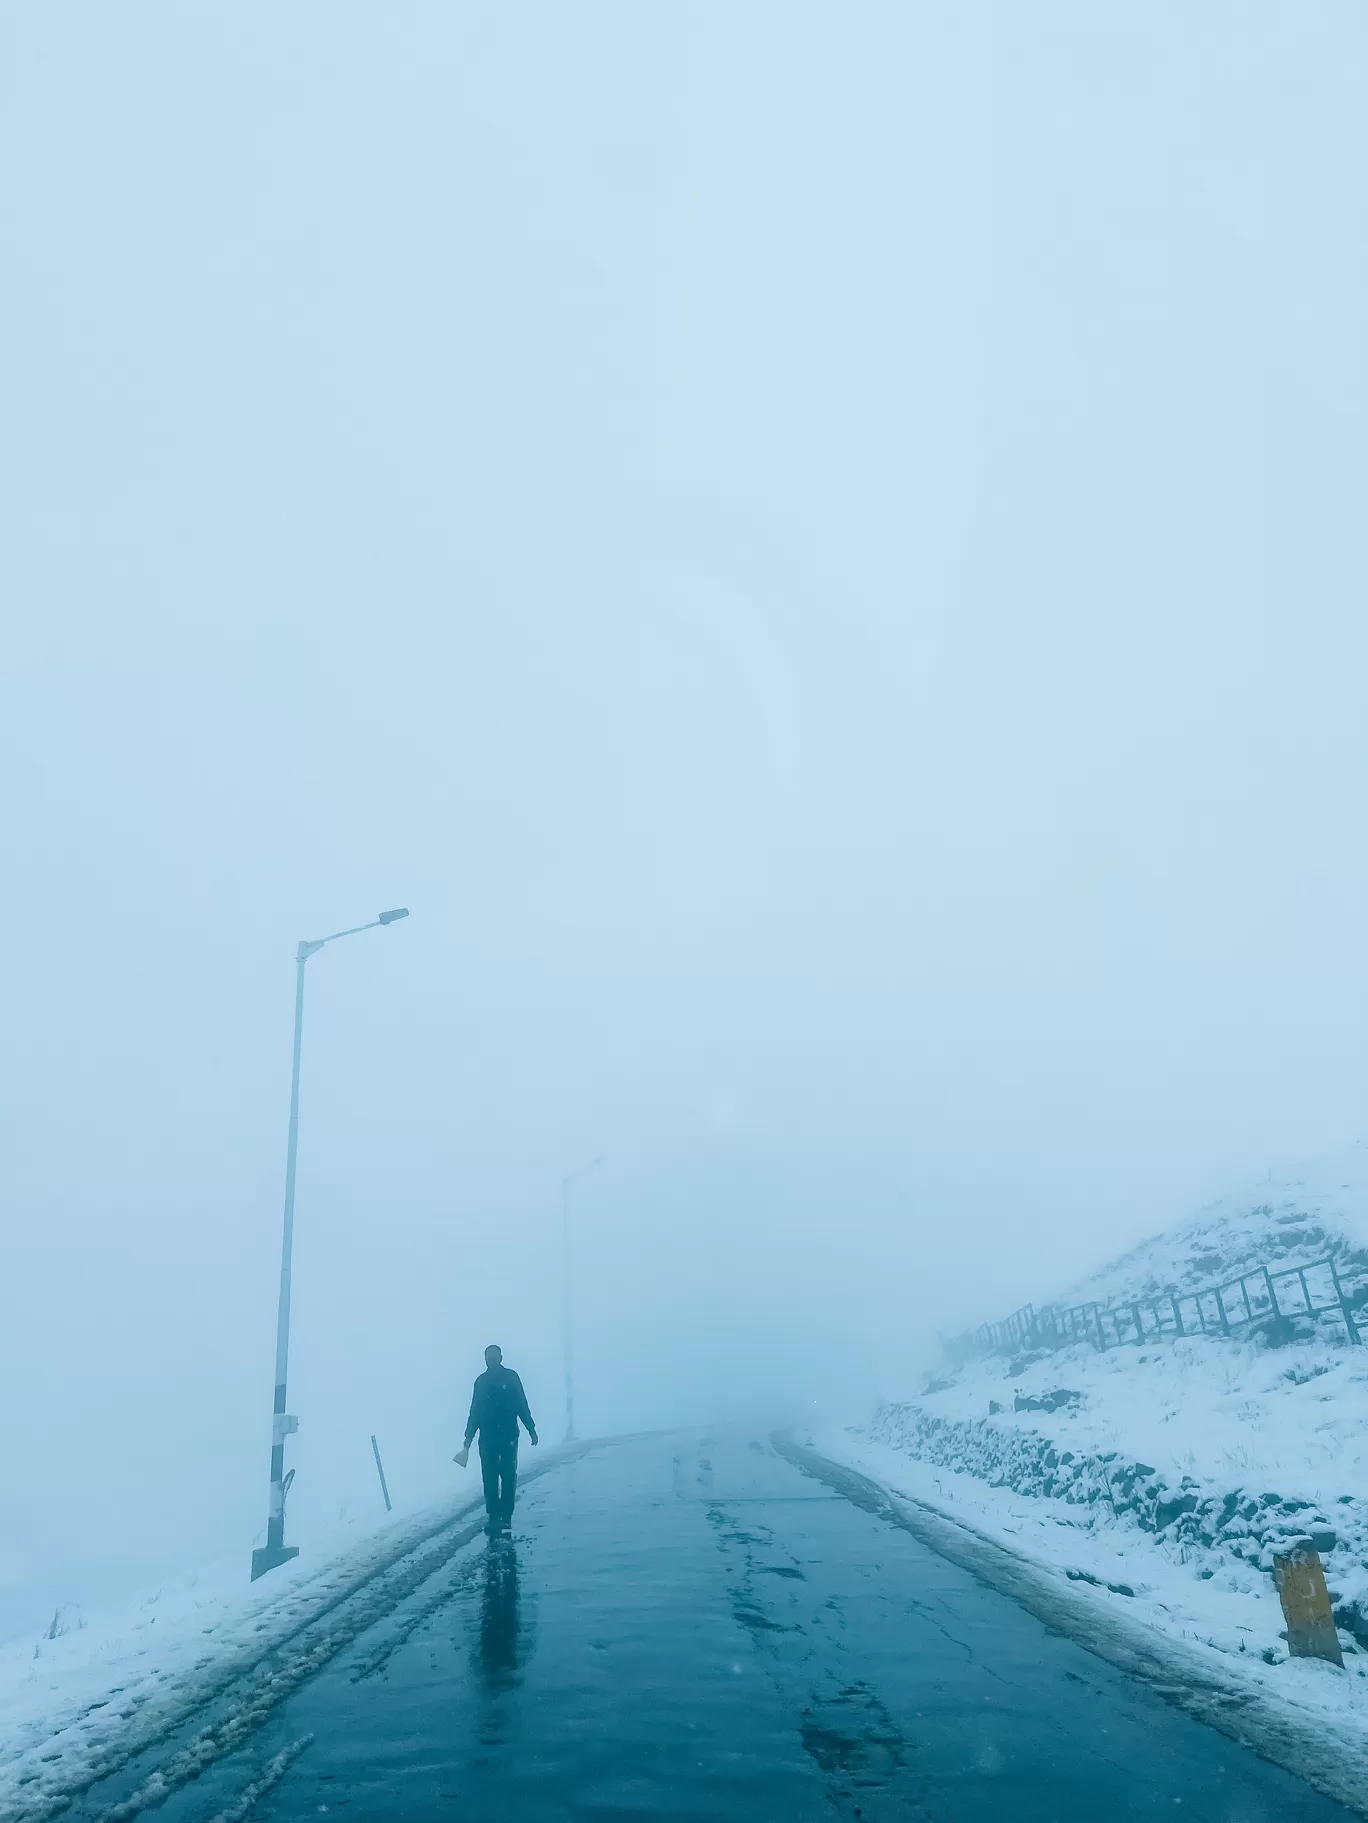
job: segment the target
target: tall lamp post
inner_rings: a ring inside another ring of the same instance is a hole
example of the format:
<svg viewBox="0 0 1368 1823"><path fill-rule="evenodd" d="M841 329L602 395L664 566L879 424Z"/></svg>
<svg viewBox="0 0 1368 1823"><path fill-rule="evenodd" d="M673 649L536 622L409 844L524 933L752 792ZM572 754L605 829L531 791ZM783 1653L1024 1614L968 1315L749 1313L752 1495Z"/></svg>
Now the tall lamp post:
<svg viewBox="0 0 1368 1823"><path fill-rule="evenodd" d="M563 1266L563 1313L564 1369L566 1421L565 1438L566 1443L575 1441L574 1418L573 1354L573 1321L571 1275L570 1193L574 1184L603 1164L603 1157L597 1156L566 1175L562 1181Z"/></svg>
<svg viewBox="0 0 1368 1823"><path fill-rule="evenodd" d="M298 1419L285 1413L291 1288L291 1273L305 969L308 959L330 942L408 917L407 907L382 912L374 921L315 940L302 940L298 945L290 1109L287 1148L282 1251L276 1344L267 1545L252 1552L251 1581L298 1555L298 1548L284 1545L284 1498L294 1473L284 1476L284 1437L298 1430Z"/></svg>

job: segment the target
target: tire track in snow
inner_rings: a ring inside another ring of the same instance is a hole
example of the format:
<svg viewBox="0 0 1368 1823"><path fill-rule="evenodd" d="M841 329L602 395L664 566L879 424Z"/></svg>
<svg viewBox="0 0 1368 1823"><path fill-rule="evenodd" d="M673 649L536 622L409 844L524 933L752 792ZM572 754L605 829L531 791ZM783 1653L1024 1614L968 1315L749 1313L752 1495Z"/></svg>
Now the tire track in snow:
<svg viewBox="0 0 1368 1823"><path fill-rule="evenodd" d="M95 1740L63 1740L66 1728L36 1743L13 1766L9 1790L0 1795L0 1823L52 1823L52 1819L130 1819L164 1801L171 1792L244 1743L290 1693L437 1572L478 1534L483 1522L469 1517L483 1506L478 1497L440 1516L413 1522L403 1534L321 1573L316 1584L292 1588L275 1617L263 1620L261 1637L242 1642L227 1660L208 1665L196 1679L160 1693L160 1700L134 1698L137 1707L117 1717L128 1725ZM145 1774L134 1790L101 1802L96 1788L124 1774L162 1747L173 1748L167 1762ZM594 1450L625 1439L611 1438L572 1446L527 1470L520 1482L530 1483ZM175 1749L174 1738L193 1730L191 1738ZM32 1768L20 1783L23 1764Z"/></svg>

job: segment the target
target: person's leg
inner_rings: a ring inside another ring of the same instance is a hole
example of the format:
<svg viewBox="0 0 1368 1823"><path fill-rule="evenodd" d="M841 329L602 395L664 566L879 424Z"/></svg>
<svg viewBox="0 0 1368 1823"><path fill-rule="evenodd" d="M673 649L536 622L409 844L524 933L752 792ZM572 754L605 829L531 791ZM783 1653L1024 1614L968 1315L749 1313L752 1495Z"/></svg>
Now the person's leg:
<svg viewBox="0 0 1368 1823"><path fill-rule="evenodd" d="M515 1434L505 1445L501 1466L501 1516L505 1522L511 1521L516 1497L518 1438Z"/></svg>
<svg viewBox="0 0 1368 1823"><path fill-rule="evenodd" d="M479 1439L479 1449L485 1499L488 1516L493 1520L499 1516L501 1508L500 1489L501 1445L495 1440L487 1440L482 1432Z"/></svg>

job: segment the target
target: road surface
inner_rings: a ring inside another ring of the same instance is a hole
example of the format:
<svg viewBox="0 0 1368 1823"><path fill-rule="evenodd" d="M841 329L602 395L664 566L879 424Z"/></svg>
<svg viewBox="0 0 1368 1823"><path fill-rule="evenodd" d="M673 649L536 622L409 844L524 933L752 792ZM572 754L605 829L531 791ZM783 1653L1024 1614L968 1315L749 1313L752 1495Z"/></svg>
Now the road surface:
<svg viewBox="0 0 1368 1823"><path fill-rule="evenodd" d="M1221 1823L1346 1823L1349 1813L1083 1651L895 1526L800 1473L757 1430L649 1438L598 1449L527 1484L508 1543L472 1538L431 1577L358 1634L317 1650L309 1665L221 1738L236 1743L187 1780L185 1741L93 1788L66 1815L122 1823L147 1813L173 1823L300 1819L585 1823L644 1819L886 1823L892 1819L1081 1823L1183 1817Z"/></svg>

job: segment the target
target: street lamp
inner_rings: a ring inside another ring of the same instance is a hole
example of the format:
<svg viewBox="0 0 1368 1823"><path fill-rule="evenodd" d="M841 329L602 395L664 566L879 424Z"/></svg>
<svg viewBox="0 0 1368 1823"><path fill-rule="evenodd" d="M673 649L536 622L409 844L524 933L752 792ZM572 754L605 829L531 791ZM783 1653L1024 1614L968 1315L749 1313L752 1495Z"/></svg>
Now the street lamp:
<svg viewBox="0 0 1368 1823"><path fill-rule="evenodd" d="M374 921L315 940L302 940L298 946L291 1090L286 1169L282 1252L277 1328L268 1522L266 1547L252 1551L251 1581L297 1555L298 1547L285 1547L283 1540L285 1496L294 1473L284 1476L284 1438L298 1429L298 1418L285 1414L291 1283L291 1271L305 967L308 959L328 943L408 917L408 908L398 908L380 913Z"/></svg>
<svg viewBox="0 0 1368 1823"><path fill-rule="evenodd" d="M574 1420L574 1397L572 1363L573 1334L572 1315L570 1203L570 1191L576 1181L592 1172L603 1164L603 1157L597 1156L566 1175L562 1181L563 1256L563 1312L564 1368L566 1422L565 1439L566 1443L575 1441Z"/></svg>

